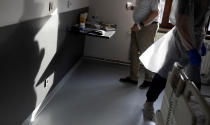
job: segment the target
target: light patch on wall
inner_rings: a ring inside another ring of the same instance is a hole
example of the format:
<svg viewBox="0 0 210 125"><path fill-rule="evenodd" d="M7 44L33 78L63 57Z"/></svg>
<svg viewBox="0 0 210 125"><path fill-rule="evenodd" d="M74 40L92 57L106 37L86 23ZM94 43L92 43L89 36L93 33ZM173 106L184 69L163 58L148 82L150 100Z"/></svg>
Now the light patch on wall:
<svg viewBox="0 0 210 125"><path fill-rule="evenodd" d="M62 12L60 13L64 12L78 9L82 8L87 7L90 5L90 0L57 0L55 1L57 4L59 12Z"/></svg>
<svg viewBox="0 0 210 125"><path fill-rule="evenodd" d="M51 16L55 16L58 15L58 9L55 10L55 11L51 13Z"/></svg>
<svg viewBox="0 0 210 125"><path fill-rule="evenodd" d="M38 42L40 48L40 52L41 50L45 50L44 56L38 73L35 79L34 89L35 89L37 95L37 99L36 106L40 104L42 100L43 99L38 99L41 97L43 98L43 95L40 96L39 93L41 93L47 95L48 91L44 92L38 87L36 87L36 85L39 80L43 74L49 64L54 56L57 50L58 31L59 21L59 16L57 12L59 11L57 9L52 13L50 18L42 28L37 34L35 37L35 41ZM53 80L49 80L52 81L53 83Z"/></svg>
<svg viewBox="0 0 210 125"><path fill-rule="evenodd" d="M52 74L48 77L49 81L47 82L49 82L45 88L44 88L42 84L41 84L38 86L37 86L36 90L39 90L37 91L35 91L37 98L37 102L41 102L41 103L38 103L35 109L32 113L30 117L30 123L34 122L34 121L39 114L42 109L40 109L41 105L42 107L42 102L41 101L45 99L46 96L48 91L49 91L53 84L53 82L52 82L54 79L54 73Z"/></svg>
<svg viewBox="0 0 210 125"><path fill-rule="evenodd" d="M36 115L41 105L40 103L32 113L30 122L34 122L34 121L36 117Z"/></svg>
<svg viewBox="0 0 210 125"><path fill-rule="evenodd" d="M36 86L47 67L49 65L57 50L58 35L59 19L58 9L56 9L50 14L51 16L45 24L41 29L36 35L34 39L39 45L39 49L41 53L42 50L45 50L44 56L42 60L41 65L34 82L34 90L36 94L36 102L35 109L32 113L30 117L27 119L31 120L28 122L31 123L34 121L38 114L40 110L40 108L43 102L47 95L53 84L54 78L54 73L51 74L47 79L48 82L46 86L44 84L45 81L43 81L43 83L37 86ZM27 121L24 122L28 123Z"/></svg>
<svg viewBox="0 0 210 125"><path fill-rule="evenodd" d="M210 31L210 26L209 24L208 31ZM209 23L210 23L210 22L209 21Z"/></svg>

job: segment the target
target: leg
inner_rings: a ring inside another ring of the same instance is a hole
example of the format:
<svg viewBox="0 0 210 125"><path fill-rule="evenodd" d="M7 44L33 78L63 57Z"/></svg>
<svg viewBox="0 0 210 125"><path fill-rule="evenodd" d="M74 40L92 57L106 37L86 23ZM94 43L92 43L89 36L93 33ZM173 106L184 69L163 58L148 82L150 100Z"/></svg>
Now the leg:
<svg viewBox="0 0 210 125"><path fill-rule="evenodd" d="M145 77L144 82L138 87L141 89L147 88L147 87L151 86L152 82L152 79L154 75L154 73L146 69L145 70Z"/></svg>
<svg viewBox="0 0 210 125"><path fill-rule="evenodd" d="M144 115L146 115L150 117L152 117L152 113L155 113L150 109L154 109L153 106L153 102L156 101L156 100L162 91L165 87L168 75L168 73L173 67L174 62L184 62L181 64L185 64L188 63L188 57L184 48L183 48L179 39L179 35L178 37L175 29L173 33L174 34L169 34L172 36L167 36L171 39L166 39L170 41L167 46L168 46L168 51L164 61L164 63L161 67L156 75L154 76L151 87L149 89L146 96L147 96L147 101L145 102L144 109Z"/></svg>
<svg viewBox="0 0 210 125"><path fill-rule="evenodd" d="M130 72L129 76L125 78L121 78L120 81L122 82L131 83L137 85L138 83L138 74L140 65L139 56L139 51L136 41L136 32L132 32L131 34L131 38L130 53L130 57L131 63L130 68Z"/></svg>
<svg viewBox="0 0 210 125"><path fill-rule="evenodd" d="M130 55L131 64L130 67L130 78L133 80L138 81L138 76L140 65L139 54L139 50L136 39L136 32L132 32L131 36L131 40Z"/></svg>
<svg viewBox="0 0 210 125"><path fill-rule="evenodd" d="M152 120L153 120L154 116L155 112L154 114L154 109L153 105L154 101L158 98L159 95L165 87L166 83L166 79L161 77L160 75L156 74L155 75L153 78L152 84L149 89L146 96L147 96L147 100L144 105L143 114L145 119Z"/></svg>
<svg viewBox="0 0 210 125"><path fill-rule="evenodd" d="M154 102L158 97L162 91L165 87L166 83L167 80L159 75L160 74L155 74L155 75L152 81L152 84L147 92L146 97L147 95L147 102Z"/></svg>
<svg viewBox="0 0 210 125"><path fill-rule="evenodd" d="M142 53L154 43L154 37L155 37L158 25L159 24L151 24L151 25L144 27L138 32L136 38L137 38L137 42L139 49L140 53Z"/></svg>
<svg viewBox="0 0 210 125"><path fill-rule="evenodd" d="M156 73L152 81L152 84L147 92L147 101L149 102L153 102L157 100L155 99L157 99L159 95L165 87L169 71L171 71L175 62L180 62L180 60L182 61L186 59L180 54L179 49L177 49L177 47L174 41L171 41L169 49L171 51L168 51L164 64L161 69L160 69L158 73ZM183 62L182 64L184 64Z"/></svg>
<svg viewBox="0 0 210 125"><path fill-rule="evenodd" d="M139 31L137 38L138 44L140 51L140 53L142 53L154 43L154 37L155 37L158 25L156 24L151 24L151 25L144 27ZM144 81L142 85L140 85L140 88L145 88L150 86L152 81L153 73L146 69L145 70L145 77Z"/></svg>
<svg viewBox="0 0 210 125"><path fill-rule="evenodd" d="M168 48L169 51L168 51L164 61L164 63L160 70L155 75L153 78L152 83L149 89L146 94L147 100L144 105L143 114L144 112L144 117L151 120L153 118L154 114L154 109L153 104L156 100L165 87L167 79L168 73L172 68L175 61L177 61L180 57L180 56L179 52L175 43L175 39L174 41L173 36L168 36L172 38L168 39L169 40L170 40Z"/></svg>
<svg viewBox="0 0 210 125"><path fill-rule="evenodd" d="M145 70L145 81L152 82L152 81L154 74L154 73L146 69Z"/></svg>

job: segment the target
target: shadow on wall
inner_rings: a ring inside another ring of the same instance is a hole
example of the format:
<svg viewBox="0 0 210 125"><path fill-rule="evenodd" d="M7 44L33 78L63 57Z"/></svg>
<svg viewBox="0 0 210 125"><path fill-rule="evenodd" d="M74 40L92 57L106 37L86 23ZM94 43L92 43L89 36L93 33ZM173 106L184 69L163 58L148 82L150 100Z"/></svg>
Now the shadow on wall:
<svg viewBox="0 0 210 125"><path fill-rule="evenodd" d="M45 50L39 50L38 43L34 39L35 36L40 29L48 19L47 17L43 20L39 21L39 20L23 22L18 24L13 25L4 27L0 29L0 71L0 81L1 85L0 90L0 100L1 98L0 106L1 116L0 123L3 125L20 125L30 114L34 110L36 102L36 96L34 90L34 80L40 67L43 57L45 53ZM26 17L24 16L27 15L27 8L29 4L33 4L34 6L41 7L39 11L36 11L36 13L41 12L42 5L39 4L33 0L27 1L29 0L24 0L24 4L23 13L22 17Z"/></svg>
<svg viewBox="0 0 210 125"><path fill-rule="evenodd" d="M71 32L67 32L66 28L74 24L79 22L79 14L83 12L88 12L88 7L83 9L76 10L69 12L63 13L59 15L59 22L57 46L57 52L50 63L47 68L42 75L38 83L35 83L35 79L37 75L40 70L43 61L44 63L44 58L47 54L46 50L40 48L38 41L34 40L37 34L45 25L49 20L50 16L45 17L40 19L36 19L0 28L0 81L1 85L0 90L0 100L1 98L0 106L1 116L0 123L3 125L20 125L32 112L35 108L37 102L37 98L34 89L36 87L52 74L54 73L54 81L51 90L56 86L70 68L83 56L84 44L85 37L80 34L76 34ZM23 12L24 12L20 21L23 20L29 16L27 12L29 5L33 4L33 8L39 8L32 15L39 15L43 8L43 5L38 3L33 0L24 0L24 5Z"/></svg>
<svg viewBox="0 0 210 125"><path fill-rule="evenodd" d="M57 52L45 71L39 81L36 85L37 86L44 82L44 80L48 78L50 75L54 73L54 81L53 85L50 90L51 92L55 87L69 70L71 68L72 68L75 63L83 56L84 50L84 46L85 36L80 34L68 31L67 32L67 27L71 26L79 22L79 14L84 12L88 12L89 9L88 8L84 8L82 9L73 11L60 14L59 17L58 39L57 46Z"/></svg>

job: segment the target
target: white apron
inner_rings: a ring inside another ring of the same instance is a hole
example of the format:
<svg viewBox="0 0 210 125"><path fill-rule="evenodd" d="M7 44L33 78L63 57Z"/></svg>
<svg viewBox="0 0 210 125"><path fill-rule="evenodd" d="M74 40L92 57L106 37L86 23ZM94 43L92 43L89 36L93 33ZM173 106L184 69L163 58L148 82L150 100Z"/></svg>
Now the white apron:
<svg viewBox="0 0 210 125"><path fill-rule="evenodd" d="M139 58L145 67L147 69L153 72L157 73L162 67L166 59L166 58L168 51L169 47L170 49L169 45L172 39L173 35L173 30L171 30L162 37L157 41L150 46L140 57L141 58Z"/></svg>

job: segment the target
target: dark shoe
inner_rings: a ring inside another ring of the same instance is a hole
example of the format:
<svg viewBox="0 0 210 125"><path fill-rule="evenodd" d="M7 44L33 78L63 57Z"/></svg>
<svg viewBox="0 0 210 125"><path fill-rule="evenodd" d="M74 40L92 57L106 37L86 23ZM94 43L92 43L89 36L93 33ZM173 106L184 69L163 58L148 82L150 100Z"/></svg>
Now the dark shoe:
<svg viewBox="0 0 210 125"><path fill-rule="evenodd" d="M152 82L146 81L145 81L138 87L141 89L143 89L151 86Z"/></svg>
<svg viewBox="0 0 210 125"><path fill-rule="evenodd" d="M121 78L120 81L121 82L131 83L137 85L138 83L138 81L133 80L129 77L125 77L127 78Z"/></svg>

